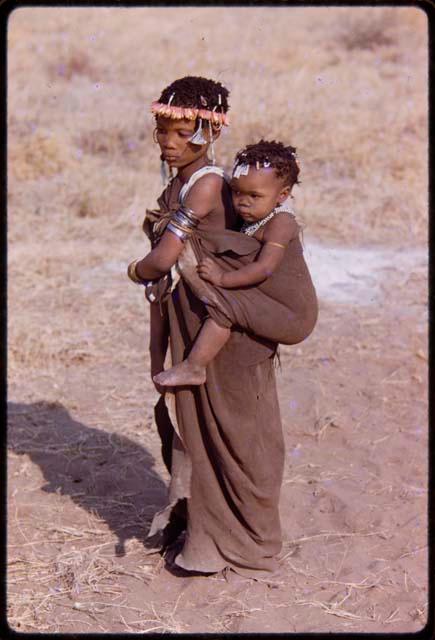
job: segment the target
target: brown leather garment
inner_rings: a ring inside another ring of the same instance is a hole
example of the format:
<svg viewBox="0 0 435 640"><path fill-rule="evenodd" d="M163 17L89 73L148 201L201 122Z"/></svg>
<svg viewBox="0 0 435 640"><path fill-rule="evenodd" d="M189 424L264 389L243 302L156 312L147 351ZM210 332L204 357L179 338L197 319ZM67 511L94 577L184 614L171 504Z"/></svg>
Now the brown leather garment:
<svg viewBox="0 0 435 640"><path fill-rule="evenodd" d="M160 410L155 412L164 451L171 460L171 476L168 508L155 515L150 535L167 525L171 511L187 497L187 531L183 549L176 558L176 563L189 571L213 572L229 567L242 575L250 577L268 577L278 568L277 555L281 548L281 533L278 506L284 460L284 446L276 386L273 356L276 352L276 342L256 337L239 327L233 327L230 339L207 368L207 382L201 386L174 387L176 424L171 423L170 412ZM218 307L203 303L188 283L189 278L183 272L176 288L162 308L169 315L170 347L173 364L179 363L186 357L206 316ZM195 254L213 252L222 247L239 247L238 253L223 253L221 259L229 266L240 260L252 260L259 248L259 242L240 233L223 231L231 216L227 211L212 214L200 222L192 246ZM166 190L159 200L161 214L177 206L175 191ZM269 299L268 314L273 317L275 288L271 288ZM225 319L227 310L222 306L221 314ZM169 393L162 402L170 402Z"/></svg>

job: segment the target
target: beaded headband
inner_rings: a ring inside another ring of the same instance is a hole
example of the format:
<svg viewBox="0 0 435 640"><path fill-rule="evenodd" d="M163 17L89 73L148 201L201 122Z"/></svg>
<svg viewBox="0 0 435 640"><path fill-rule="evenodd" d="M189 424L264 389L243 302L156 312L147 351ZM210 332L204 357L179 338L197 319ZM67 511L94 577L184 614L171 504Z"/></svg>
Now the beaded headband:
<svg viewBox="0 0 435 640"><path fill-rule="evenodd" d="M267 168L271 166L271 162L267 161L267 160L262 162L258 161L255 162L255 165L252 165L244 162L242 158L247 154L243 154L236 162L233 167L232 176L237 179L242 175L248 175L250 166L255 166L257 170L260 170L260 168ZM297 156L295 152L291 152L291 156L292 155L296 161Z"/></svg>
<svg viewBox="0 0 435 640"><path fill-rule="evenodd" d="M151 104L151 112L155 115L170 118L176 120L182 119L195 120L198 118L204 119L209 121L213 124L223 126L229 126L229 118L223 111L217 112L216 110L220 104L216 106L212 110L189 107L172 106L171 102L175 94L172 94L167 104L154 101Z"/></svg>
<svg viewBox="0 0 435 640"><path fill-rule="evenodd" d="M242 175L248 175L249 171L251 165L246 163L242 162L240 163L236 163L233 168L232 177L238 178ZM271 166L271 163L267 161L262 162L256 161L255 166L258 171L261 168L267 168Z"/></svg>

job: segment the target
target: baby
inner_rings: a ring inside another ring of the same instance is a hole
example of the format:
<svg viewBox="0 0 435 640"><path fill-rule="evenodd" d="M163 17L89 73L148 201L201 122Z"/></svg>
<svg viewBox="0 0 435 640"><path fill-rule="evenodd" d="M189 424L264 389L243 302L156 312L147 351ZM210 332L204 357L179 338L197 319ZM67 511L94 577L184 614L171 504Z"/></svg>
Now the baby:
<svg viewBox="0 0 435 640"><path fill-rule="evenodd" d="M257 144L249 145L237 155L230 184L235 211L243 221L241 233L254 237L260 244L260 249L253 261L236 269L223 268L213 259L207 257L200 262L197 267L200 277L216 287L226 289L234 289L232 295L237 296L238 290L254 287L270 278L279 268L286 254L290 241L298 237L300 228L290 210L282 206L285 200L290 196L293 185L298 183L299 168L296 161L295 148L275 141L269 142L262 140ZM224 346L230 336L231 326L221 326L209 316L205 321L187 358L173 367L154 376L153 380L162 386L199 385L206 381L206 367ZM295 288L290 287L293 297Z"/></svg>

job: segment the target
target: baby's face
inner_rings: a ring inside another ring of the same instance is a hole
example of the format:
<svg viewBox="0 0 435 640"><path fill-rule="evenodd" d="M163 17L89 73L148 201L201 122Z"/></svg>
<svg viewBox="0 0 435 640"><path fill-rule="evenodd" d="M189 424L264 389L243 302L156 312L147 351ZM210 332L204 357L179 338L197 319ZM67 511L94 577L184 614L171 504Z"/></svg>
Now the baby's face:
<svg viewBox="0 0 435 640"><path fill-rule="evenodd" d="M240 215L245 222L254 222L267 216L275 207L283 202L288 196L290 192L290 188L284 185L282 178L277 178L274 167L256 169L256 166L250 166L248 174L236 178L232 178L230 184L232 192L233 205L238 215Z"/></svg>

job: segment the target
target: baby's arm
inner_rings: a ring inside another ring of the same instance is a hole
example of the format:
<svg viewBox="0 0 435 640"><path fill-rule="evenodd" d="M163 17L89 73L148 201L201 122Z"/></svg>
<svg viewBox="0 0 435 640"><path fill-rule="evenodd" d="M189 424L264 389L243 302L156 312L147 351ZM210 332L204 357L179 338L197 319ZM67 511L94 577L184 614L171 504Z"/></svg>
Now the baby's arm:
<svg viewBox="0 0 435 640"><path fill-rule="evenodd" d="M255 262L231 271L224 271L210 257L203 260L198 267L198 271L201 277L218 286L225 288L235 288L260 283L267 279L277 269L283 258L285 249L288 243L298 232L298 226L294 219L287 214L278 214L265 225L263 235L263 246Z"/></svg>

